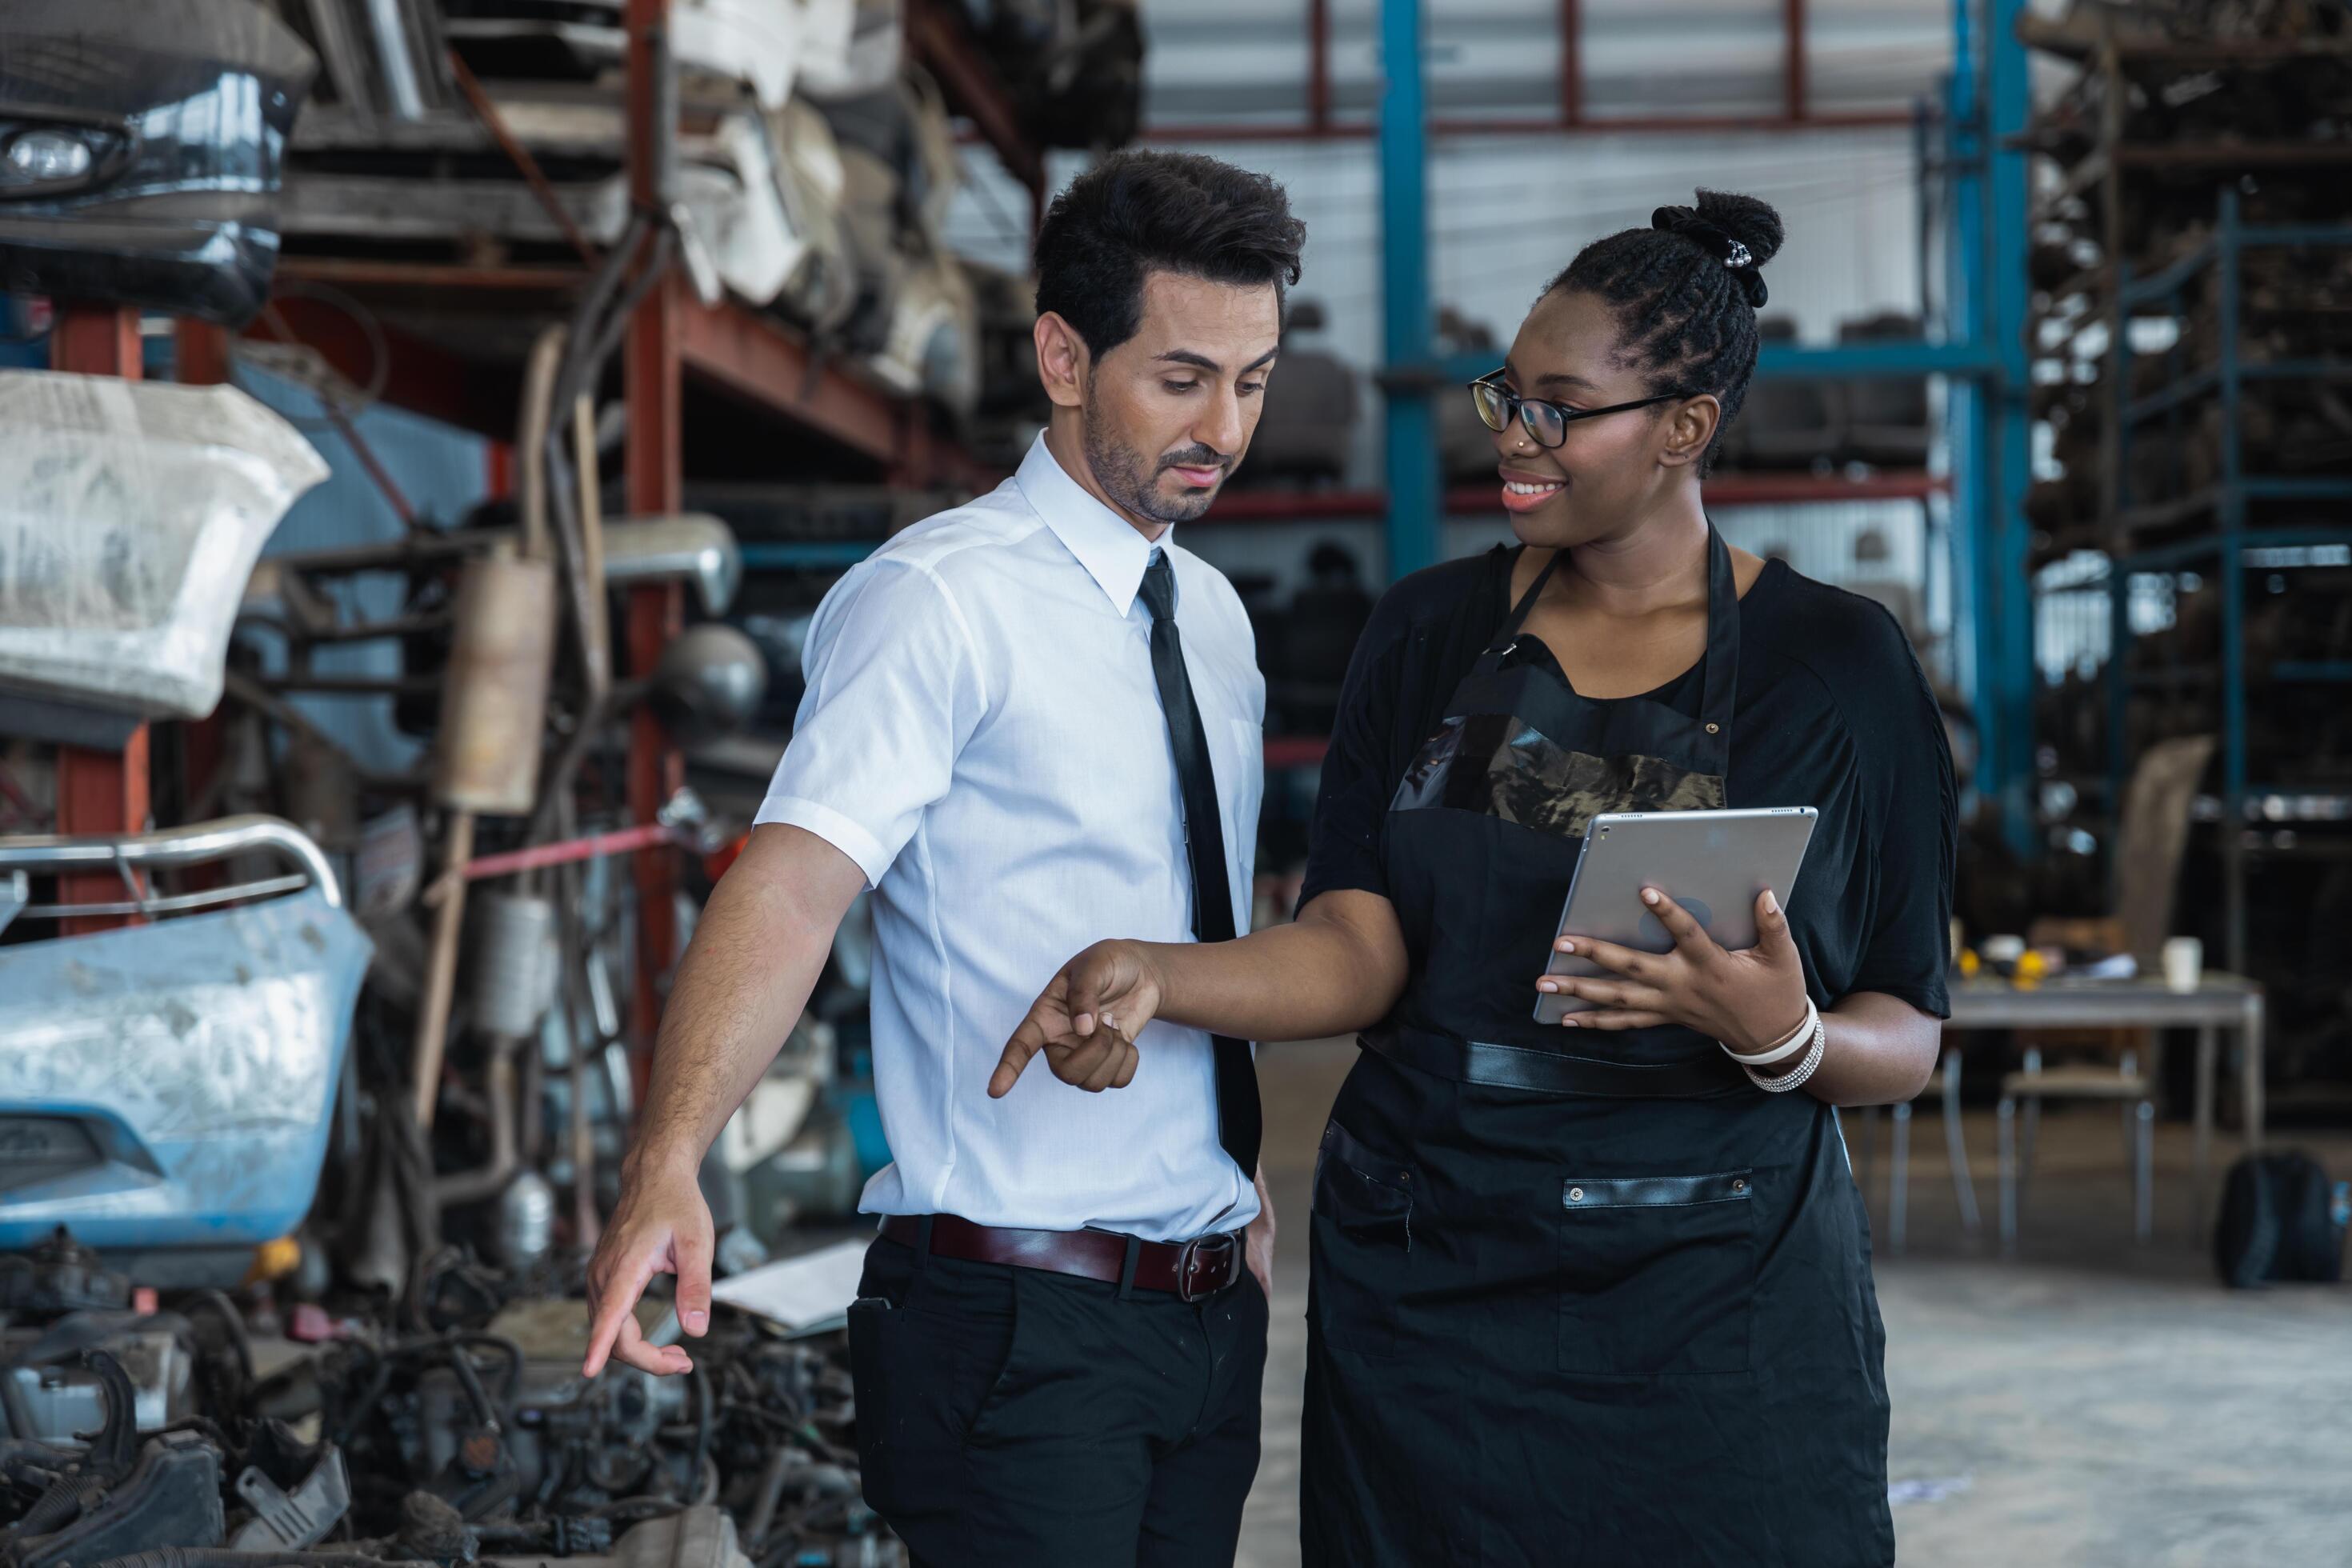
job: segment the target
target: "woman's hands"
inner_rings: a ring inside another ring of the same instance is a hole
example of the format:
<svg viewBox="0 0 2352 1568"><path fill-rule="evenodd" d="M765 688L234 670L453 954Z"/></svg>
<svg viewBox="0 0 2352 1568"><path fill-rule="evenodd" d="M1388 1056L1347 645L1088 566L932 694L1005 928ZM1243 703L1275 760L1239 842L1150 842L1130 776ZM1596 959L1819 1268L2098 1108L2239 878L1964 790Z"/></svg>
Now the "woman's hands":
<svg viewBox="0 0 2352 1568"><path fill-rule="evenodd" d="M1540 992L1571 995L1596 1005L1593 1011L1570 1014L1562 1020L1566 1026L1627 1030L1675 1023L1691 1028L1741 1054L1761 1054L1791 1036L1804 1020L1807 994L1802 963L1777 899L1768 889L1756 903L1757 946L1730 953L1717 944L1693 917L1659 889L1644 889L1643 900L1675 941L1673 950L1654 954L1581 937L1561 938L1557 950L1591 960L1612 977L1542 976L1536 984Z"/></svg>
<svg viewBox="0 0 2352 1568"><path fill-rule="evenodd" d="M1113 939L1085 949L1052 979L1012 1037L990 1081L989 1096L999 1099L1010 1091L1032 1058L1043 1051L1055 1078L1091 1092L1129 1086L1140 1062L1135 1038L1156 1016L1165 989L1156 963L1144 942Z"/></svg>

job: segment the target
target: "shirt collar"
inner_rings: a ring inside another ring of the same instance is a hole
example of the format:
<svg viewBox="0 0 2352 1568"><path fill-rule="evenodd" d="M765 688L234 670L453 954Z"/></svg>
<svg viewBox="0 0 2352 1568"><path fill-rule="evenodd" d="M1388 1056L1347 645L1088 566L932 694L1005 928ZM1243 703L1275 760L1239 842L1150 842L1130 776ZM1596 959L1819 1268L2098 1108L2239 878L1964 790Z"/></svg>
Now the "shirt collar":
<svg viewBox="0 0 2352 1568"><path fill-rule="evenodd" d="M1091 576L1123 617L1130 612L1153 551L1170 545L1173 529L1164 530L1157 542L1147 540L1134 526L1082 487L1057 461L1041 433L1022 463L1015 480L1026 500Z"/></svg>

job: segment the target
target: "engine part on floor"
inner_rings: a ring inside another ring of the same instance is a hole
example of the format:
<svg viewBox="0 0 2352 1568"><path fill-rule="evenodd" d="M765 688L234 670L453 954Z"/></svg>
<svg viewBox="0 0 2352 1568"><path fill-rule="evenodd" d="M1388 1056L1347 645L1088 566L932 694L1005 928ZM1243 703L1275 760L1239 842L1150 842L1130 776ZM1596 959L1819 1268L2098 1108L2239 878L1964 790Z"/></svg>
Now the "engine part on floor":
<svg viewBox="0 0 2352 1568"><path fill-rule="evenodd" d="M0 687L149 715L204 718L220 700L227 641L239 595L263 544L294 500L327 478L327 465L287 420L232 386L196 387L41 371L4 370L0 384L0 535L17 542L0 561ZM0 22L0 53L10 38Z"/></svg>
<svg viewBox="0 0 2352 1568"><path fill-rule="evenodd" d="M236 1479L235 1488L253 1514L227 1542L232 1549L257 1552L299 1550L322 1541L350 1509L352 1492L341 1451L330 1447L303 1482L289 1494L258 1467L248 1467Z"/></svg>
<svg viewBox="0 0 2352 1568"><path fill-rule="evenodd" d="M122 1312L86 1312L69 1315L40 1328L0 1330L0 1375L13 1380L13 1387L0 1394L16 1436L52 1443L75 1443L100 1430L108 1419L107 1387L82 1356L100 1350L122 1369L131 1401L134 1430L152 1433L195 1412L193 1389L195 1352L189 1325L182 1319Z"/></svg>
<svg viewBox="0 0 2352 1568"><path fill-rule="evenodd" d="M26 1248L62 1225L97 1249L250 1248L289 1233L302 1219L316 1191L357 994L373 946L348 913L318 846L276 819L241 818L121 838L0 839L0 866L194 864L267 848L301 868L291 876L184 897L247 897L313 884L289 896L136 926L0 948L0 1121L13 1136L0 1146L0 1247ZM131 906L168 910L175 900L148 897ZM26 1169L9 1169L11 1148L29 1152Z"/></svg>
<svg viewBox="0 0 2352 1568"><path fill-rule="evenodd" d="M47 1447L33 1468L51 1478L40 1494L0 1535L0 1560L12 1568L70 1568L161 1545L216 1546L224 1535L225 1515L219 1493L221 1451L197 1432L173 1431L139 1444L133 1425L133 1387L121 1364L103 1351L83 1353L82 1365L100 1381L104 1414L101 1426L89 1435L87 1447Z"/></svg>
<svg viewBox="0 0 2352 1568"><path fill-rule="evenodd" d="M147 1442L130 1474L113 1484L92 1487L83 1495L97 1500L70 1523L47 1534L30 1535L7 1543L9 1568L72 1568L162 1546L217 1546L223 1536L226 1517L219 1494L220 1451L196 1432L171 1432Z"/></svg>
<svg viewBox="0 0 2352 1568"><path fill-rule="evenodd" d="M663 1518L647 1520L634 1526L617 1542L609 1556L572 1558L572 1568L751 1568L751 1561L740 1548L733 1518L719 1509L708 1505L689 1508Z"/></svg>
<svg viewBox="0 0 2352 1568"><path fill-rule="evenodd" d="M252 0L156 6L151 0L13 0L0 14L0 143L10 149L0 179L0 289L142 305L241 328L267 300L279 247L278 210L283 150L317 67L308 49L274 15Z"/></svg>
<svg viewBox="0 0 2352 1568"><path fill-rule="evenodd" d="M105 1269L96 1253L79 1245L62 1226L36 1245L0 1258L0 1312L12 1320L53 1317L81 1310L127 1310L132 1302L132 1287L128 1276Z"/></svg>
<svg viewBox="0 0 2352 1568"><path fill-rule="evenodd" d="M652 701L664 724L683 745L706 742L739 730L758 713L766 693L767 666L760 647L743 632L721 622L706 622L688 628L665 647L654 670Z"/></svg>

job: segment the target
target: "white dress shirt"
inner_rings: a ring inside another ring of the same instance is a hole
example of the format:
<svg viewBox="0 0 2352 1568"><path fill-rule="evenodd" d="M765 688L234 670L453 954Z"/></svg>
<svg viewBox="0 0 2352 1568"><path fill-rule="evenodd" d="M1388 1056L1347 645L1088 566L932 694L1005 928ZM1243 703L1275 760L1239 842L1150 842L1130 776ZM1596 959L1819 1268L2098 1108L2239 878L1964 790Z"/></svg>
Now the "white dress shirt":
<svg viewBox="0 0 2352 1568"><path fill-rule="evenodd" d="M1129 1087L1093 1095L1058 1081L1038 1059L1002 1101L985 1092L1004 1045L1037 994L1073 955L1102 938L1192 941L1192 889L1177 774L1149 654L1151 618L1139 590L1153 549L1165 550L1177 578L1177 623L1218 786L1236 930L1248 931L1263 760L1264 688L1244 606L1222 574L1162 536L1156 545L1072 480L1039 438L1013 478L988 494L899 532L826 594L804 645L807 684L793 737L756 820L793 824L821 837L856 861L876 890L872 1031L877 1098L894 1163L867 1184L860 1207L872 1214L949 1213L986 1225L1064 1230L1094 1226L1171 1241L1244 1226L1257 1214L1255 1187L1218 1142L1213 1048L1207 1033L1153 1021L1139 1038L1140 1064Z"/></svg>

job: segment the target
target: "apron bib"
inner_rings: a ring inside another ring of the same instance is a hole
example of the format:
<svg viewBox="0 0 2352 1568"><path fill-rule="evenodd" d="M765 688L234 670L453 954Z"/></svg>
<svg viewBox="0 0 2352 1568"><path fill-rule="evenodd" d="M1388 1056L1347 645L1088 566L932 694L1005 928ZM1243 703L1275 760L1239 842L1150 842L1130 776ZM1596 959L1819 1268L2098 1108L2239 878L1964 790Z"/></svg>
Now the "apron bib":
<svg viewBox="0 0 2352 1568"><path fill-rule="evenodd" d="M1689 677L1643 697L1599 701L1578 695L1522 626L1560 557L1546 564L1458 688L1391 799L1383 858L1398 905L1429 912L1425 953L1387 1023L1368 1034L1326 1131L1314 1188L1308 1389L1302 1459L1302 1542L1310 1566L1705 1563L1822 1568L1890 1563L1882 1331L1869 1275L1866 1225L1831 1109L1805 1094L1764 1095L1712 1041L1685 1029L1570 1030L1534 1022L1535 990L1587 826L1596 814L1724 807L1741 631L1729 551L1709 526L1707 642L1695 714L1665 701Z"/></svg>

